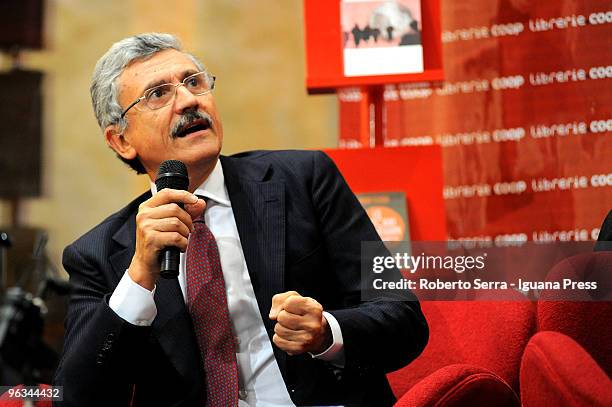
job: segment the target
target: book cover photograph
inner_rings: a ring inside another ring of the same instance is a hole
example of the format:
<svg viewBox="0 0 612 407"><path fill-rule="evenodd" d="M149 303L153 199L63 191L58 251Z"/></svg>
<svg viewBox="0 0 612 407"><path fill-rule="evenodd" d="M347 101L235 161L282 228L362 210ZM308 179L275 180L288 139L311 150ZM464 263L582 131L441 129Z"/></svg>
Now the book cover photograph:
<svg viewBox="0 0 612 407"><path fill-rule="evenodd" d="M407 241L410 239L408 219L406 204L406 195L402 192L379 192L375 193L364 193L356 195L366 211L382 240L386 242L397 241Z"/></svg>
<svg viewBox="0 0 612 407"><path fill-rule="evenodd" d="M363 76L413 73L423 72L423 51L421 35L422 26L420 0L342 0L341 5L341 21L343 49L344 75L348 77L353 76Z"/></svg>

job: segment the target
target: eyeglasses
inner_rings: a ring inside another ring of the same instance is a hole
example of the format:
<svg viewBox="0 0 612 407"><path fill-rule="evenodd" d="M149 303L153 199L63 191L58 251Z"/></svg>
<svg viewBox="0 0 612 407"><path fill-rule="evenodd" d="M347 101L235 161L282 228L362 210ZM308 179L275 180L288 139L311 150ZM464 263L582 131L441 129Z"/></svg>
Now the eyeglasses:
<svg viewBox="0 0 612 407"><path fill-rule="evenodd" d="M160 85L146 90L143 95L128 106L121 114L122 119L125 115L132 107L136 106L137 110L142 111L144 109L139 109L137 105L144 100L147 107L152 110L158 109L168 105L172 102L179 86L183 86L194 95L198 96L210 93L214 88L215 81L216 77L211 75L207 72L199 72L185 78L183 81L176 84L169 83Z"/></svg>

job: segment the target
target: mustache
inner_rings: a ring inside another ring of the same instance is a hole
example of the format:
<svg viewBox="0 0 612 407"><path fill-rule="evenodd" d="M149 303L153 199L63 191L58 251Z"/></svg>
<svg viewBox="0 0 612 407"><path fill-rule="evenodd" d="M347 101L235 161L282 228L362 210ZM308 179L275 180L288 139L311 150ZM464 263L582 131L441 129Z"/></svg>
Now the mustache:
<svg viewBox="0 0 612 407"><path fill-rule="evenodd" d="M177 138L188 127L197 121L203 121L207 124L209 128L212 128L213 121L211 116L206 112L202 112L195 110L187 110L173 126L171 130L170 134L172 138Z"/></svg>

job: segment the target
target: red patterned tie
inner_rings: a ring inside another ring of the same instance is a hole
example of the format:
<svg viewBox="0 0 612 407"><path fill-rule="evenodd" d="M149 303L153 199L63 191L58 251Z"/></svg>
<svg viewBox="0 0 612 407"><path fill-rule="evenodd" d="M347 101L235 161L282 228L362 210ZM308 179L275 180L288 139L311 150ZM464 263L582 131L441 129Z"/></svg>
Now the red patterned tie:
<svg viewBox="0 0 612 407"><path fill-rule="evenodd" d="M194 232L190 235L186 258L186 269L187 303L193 322L202 359L206 380L206 406L215 407L238 406L238 378L234 339L231 327L227 302L225 286L218 249L214 236L204 222L204 214L199 220L194 221Z"/></svg>

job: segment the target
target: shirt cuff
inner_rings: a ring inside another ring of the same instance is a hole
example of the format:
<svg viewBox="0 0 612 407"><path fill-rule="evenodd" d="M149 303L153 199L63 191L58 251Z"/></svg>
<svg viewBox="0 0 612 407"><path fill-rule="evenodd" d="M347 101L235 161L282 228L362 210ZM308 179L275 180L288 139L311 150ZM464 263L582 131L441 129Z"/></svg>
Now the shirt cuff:
<svg viewBox="0 0 612 407"><path fill-rule="evenodd" d="M323 314L327 321L332 333L332 343L324 352L317 354L310 353L312 357L329 362L340 368L344 367L345 362L343 340L341 329L339 324L333 315L327 312L323 311Z"/></svg>
<svg viewBox="0 0 612 407"><path fill-rule="evenodd" d="M151 292L133 281L126 270L122 278L109 299L109 306L120 317L131 324L139 326L150 326L157 315L157 310L154 298L155 288Z"/></svg>

